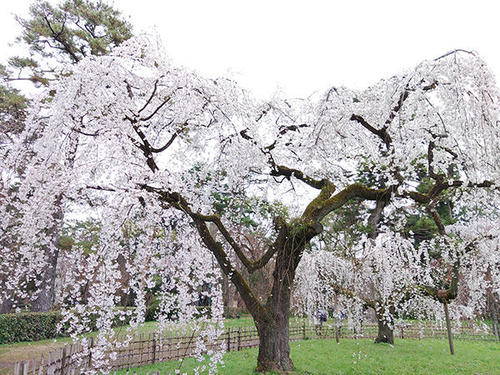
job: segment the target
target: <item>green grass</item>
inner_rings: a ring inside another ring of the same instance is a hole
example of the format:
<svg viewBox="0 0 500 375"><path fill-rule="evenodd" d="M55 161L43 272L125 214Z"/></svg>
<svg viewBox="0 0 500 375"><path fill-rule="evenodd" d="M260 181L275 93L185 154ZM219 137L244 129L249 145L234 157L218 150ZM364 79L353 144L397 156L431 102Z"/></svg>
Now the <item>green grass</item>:
<svg viewBox="0 0 500 375"><path fill-rule="evenodd" d="M500 374L500 344L492 342L479 342L455 341L456 354L451 356L448 350L447 341L434 339L416 340L406 339L397 341L395 346L384 344L373 344L373 340L352 340L344 339L338 344L333 340L308 340L291 343L291 356L295 366L294 374L300 375L371 374L392 375L415 374L429 375L444 374ZM252 374L256 365L257 349L253 348L236 352L227 353L224 358L225 365L219 369L219 373L229 375L236 374L241 375ZM162 375L180 368L181 372L189 373L198 363L193 359L187 359L182 362L174 361L131 369L139 375L152 370L160 370ZM125 374L124 371L117 374Z"/></svg>

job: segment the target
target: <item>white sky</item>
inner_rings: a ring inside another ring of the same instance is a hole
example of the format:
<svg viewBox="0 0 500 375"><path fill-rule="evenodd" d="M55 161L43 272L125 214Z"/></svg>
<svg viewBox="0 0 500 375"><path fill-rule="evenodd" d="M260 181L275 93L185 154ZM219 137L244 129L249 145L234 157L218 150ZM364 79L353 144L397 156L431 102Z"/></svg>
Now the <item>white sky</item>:
<svg viewBox="0 0 500 375"><path fill-rule="evenodd" d="M289 96L305 96L332 85L362 88L381 79L413 67L424 59L431 59L457 48L476 50L484 58L496 76L500 76L500 2L492 0L456 1L441 0L385 1L381 0L363 1L318 1L253 0L249 1L227 0L114 0L114 6L130 17L136 32L156 26L165 43L167 51L174 61L209 76L230 75L261 98L270 95L279 87ZM11 13L26 14L30 0L0 0L0 61L15 53L6 46L20 33Z"/></svg>

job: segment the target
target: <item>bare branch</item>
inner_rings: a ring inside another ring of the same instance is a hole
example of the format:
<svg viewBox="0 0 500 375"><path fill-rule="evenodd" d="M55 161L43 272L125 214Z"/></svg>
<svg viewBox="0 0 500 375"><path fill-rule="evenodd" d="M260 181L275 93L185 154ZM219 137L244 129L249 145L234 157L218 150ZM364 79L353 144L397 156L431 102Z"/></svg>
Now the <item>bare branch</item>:
<svg viewBox="0 0 500 375"><path fill-rule="evenodd" d="M281 165L277 165L271 157L269 161L273 169L271 171L270 175L275 177L282 176L289 179L293 176L301 181L314 188L319 189L323 188L324 186L328 184L328 180L324 179L320 180L315 179L305 174L301 171L297 169L289 168L285 166Z"/></svg>
<svg viewBox="0 0 500 375"><path fill-rule="evenodd" d="M164 151L169 147L171 146L171 145L178 135L178 132L175 132L167 142L165 145L159 148L155 148L151 147L151 152L154 153L160 153Z"/></svg>
<svg viewBox="0 0 500 375"><path fill-rule="evenodd" d="M150 103L154 97L156 93L157 89L157 84L158 86L159 79L157 79L154 84L154 87L152 93L144 105L141 109L139 109L138 113L140 114Z"/></svg>

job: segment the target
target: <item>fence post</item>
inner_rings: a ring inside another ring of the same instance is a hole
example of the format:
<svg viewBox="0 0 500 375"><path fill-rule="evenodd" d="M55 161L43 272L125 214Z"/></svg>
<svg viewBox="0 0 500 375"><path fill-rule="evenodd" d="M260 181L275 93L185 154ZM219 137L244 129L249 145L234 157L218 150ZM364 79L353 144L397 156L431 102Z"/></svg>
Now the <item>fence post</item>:
<svg viewBox="0 0 500 375"><path fill-rule="evenodd" d="M241 349L241 327L239 327L238 330L238 335L237 346L237 350L240 351Z"/></svg>
<svg viewBox="0 0 500 375"><path fill-rule="evenodd" d="M66 361L67 350L65 345L62 352L61 365L61 374L63 374L65 373Z"/></svg>
<svg viewBox="0 0 500 375"><path fill-rule="evenodd" d="M231 328L229 328L227 332L227 352L230 352L231 350Z"/></svg>
<svg viewBox="0 0 500 375"><path fill-rule="evenodd" d="M307 339L306 338L305 323L305 321L303 321L302 330L302 332L303 340Z"/></svg>
<svg viewBox="0 0 500 375"><path fill-rule="evenodd" d="M152 363L155 363L156 359L156 338L157 337L153 336L153 341L152 339L153 344L152 361Z"/></svg>

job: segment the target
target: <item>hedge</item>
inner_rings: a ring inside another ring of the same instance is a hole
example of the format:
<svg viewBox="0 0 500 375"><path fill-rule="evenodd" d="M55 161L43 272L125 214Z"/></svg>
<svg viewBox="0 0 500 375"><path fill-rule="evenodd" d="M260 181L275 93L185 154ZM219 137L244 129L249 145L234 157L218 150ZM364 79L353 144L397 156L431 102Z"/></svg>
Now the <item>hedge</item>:
<svg viewBox="0 0 500 375"><path fill-rule="evenodd" d="M37 341L41 340L67 336L64 327L62 332L57 331L58 324L62 319L62 314L58 311L53 311L49 312L31 312L8 314L0 314L0 344L7 344L26 341ZM117 316L113 326L118 326L128 324L129 318L121 322ZM95 317L90 320L90 330L95 330Z"/></svg>
<svg viewBox="0 0 500 375"><path fill-rule="evenodd" d="M57 332L57 326L62 318L61 312L33 313L29 313L4 314L0 315L0 344L5 344L26 341L35 341L47 339L51 339L62 335Z"/></svg>

